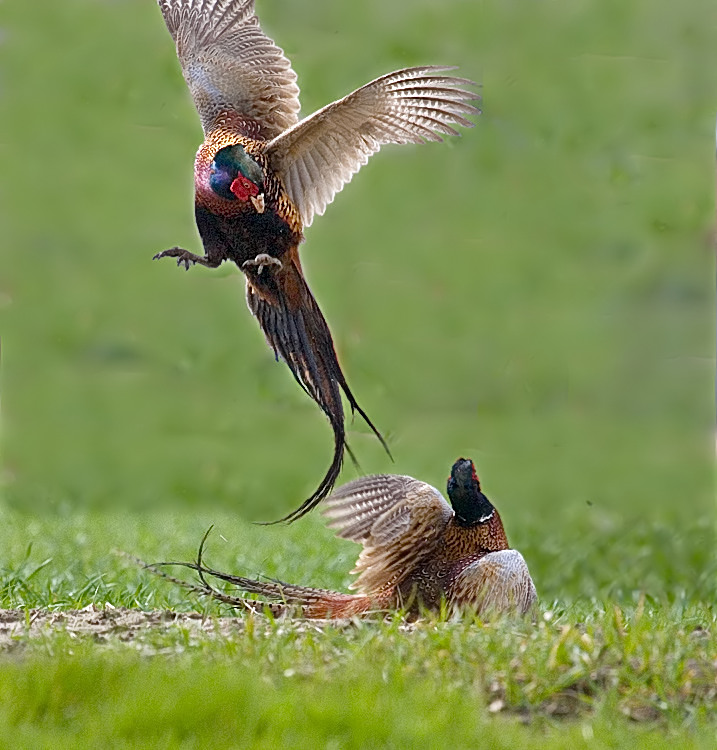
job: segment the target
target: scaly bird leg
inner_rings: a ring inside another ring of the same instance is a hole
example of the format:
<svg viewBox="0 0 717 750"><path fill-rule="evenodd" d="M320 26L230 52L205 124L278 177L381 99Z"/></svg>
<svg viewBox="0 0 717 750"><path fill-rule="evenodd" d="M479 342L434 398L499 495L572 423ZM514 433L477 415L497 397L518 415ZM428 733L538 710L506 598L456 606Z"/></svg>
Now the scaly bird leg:
<svg viewBox="0 0 717 750"><path fill-rule="evenodd" d="M270 266L275 266L277 271L282 268L282 264L280 260L265 253L260 253L253 259L249 259L242 264L242 270L246 271L253 267L257 267L256 273L260 275L265 267Z"/></svg>
<svg viewBox="0 0 717 750"><path fill-rule="evenodd" d="M179 247L174 247L157 254L153 256L153 261L163 257L169 257L176 258L178 266L184 264L187 271L191 265L198 263L209 268L216 268L221 264L222 259L216 259L205 256L200 256Z"/></svg>

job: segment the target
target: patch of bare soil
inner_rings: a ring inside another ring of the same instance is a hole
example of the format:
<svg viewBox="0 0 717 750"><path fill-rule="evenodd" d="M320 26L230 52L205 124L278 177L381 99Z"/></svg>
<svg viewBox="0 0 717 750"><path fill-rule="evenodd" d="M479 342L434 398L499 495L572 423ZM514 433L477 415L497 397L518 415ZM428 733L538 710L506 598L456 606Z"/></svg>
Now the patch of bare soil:
<svg viewBox="0 0 717 750"><path fill-rule="evenodd" d="M81 610L60 611L36 610L0 610L0 649L7 649L29 638L36 638L48 635L55 631L63 631L75 636L92 637L99 641L110 640L130 641L146 633L181 628L193 634L216 634L227 637L244 631L244 619L230 617L208 618L199 613L180 613L166 610L145 612L137 609L89 606Z"/></svg>
<svg viewBox="0 0 717 750"><path fill-rule="evenodd" d="M181 631L193 644L206 637L230 638L240 636L246 631L247 621L245 617L209 617L197 612L182 613L169 610L147 611L125 608L116 608L110 605L100 608L91 605L81 610L51 611L43 609L23 610L0 610L0 651L16 648L31 641L62 632L76 638L91 638L99 643L121 642L142 644L149 652L154 650L146 641L158 635ZM254 612L257 619L252 621L252 630L259 622L260 632L280 634L289 627L293 633L319 632L328 627L352 627L353 620L323 620L286 617L275 623L258 610ZM411 629L411 624L404 624L401 629Z"/></svg>

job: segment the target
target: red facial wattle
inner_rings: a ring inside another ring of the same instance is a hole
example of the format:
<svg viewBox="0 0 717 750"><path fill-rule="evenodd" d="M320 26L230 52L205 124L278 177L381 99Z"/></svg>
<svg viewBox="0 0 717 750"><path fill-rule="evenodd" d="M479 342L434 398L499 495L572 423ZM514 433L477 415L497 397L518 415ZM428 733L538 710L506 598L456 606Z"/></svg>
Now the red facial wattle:
<svg viewBox="0 0 717 750"><path fill-rule="evenodd" d="M259 194L259 190L258 186L242 175L240 173L239 176L233 180L230 186L230 191L241 201L246 202L251 197L255 197Z"/></svg>

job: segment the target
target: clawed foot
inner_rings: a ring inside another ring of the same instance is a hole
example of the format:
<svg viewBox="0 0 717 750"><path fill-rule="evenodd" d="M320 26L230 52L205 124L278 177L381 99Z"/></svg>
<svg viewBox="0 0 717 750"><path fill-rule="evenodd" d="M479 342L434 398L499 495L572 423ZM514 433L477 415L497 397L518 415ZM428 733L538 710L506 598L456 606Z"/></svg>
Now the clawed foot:
<svg viewBox="0 0 717 750"><path fill-rule="evenodd" d="M275 266L277 270L282 269L282 264L280 260L265 253L260 253L253 259L245 261L242 265L242 270L247 270L251 267L257 267L257 274L261 274L264 268L268 266Z"/></svg>
<svg viewBox="0 0 717 750"><path fill-rule="evenodd" d="M179 247L174 247L157 254L153 256L153 260L165 257L177 258L177 265L181 266L183 263L187 271L192 264L199 263L203 265L207 265L206 258L197 255Z"/></svg>

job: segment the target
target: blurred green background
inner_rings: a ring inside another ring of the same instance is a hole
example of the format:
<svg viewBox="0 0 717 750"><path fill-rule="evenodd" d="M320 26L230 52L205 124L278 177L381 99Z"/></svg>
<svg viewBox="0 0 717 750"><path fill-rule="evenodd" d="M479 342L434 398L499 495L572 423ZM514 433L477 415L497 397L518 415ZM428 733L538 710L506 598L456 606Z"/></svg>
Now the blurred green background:
<svg viewBox="0 0 717 750"><path fill-rule="evenodd" d="M362 4L258 0L263 26L287 52L299 76L304 115L389 70L416 64L454 64L482 85L482 113L475 128L444 144L386 149L369 163L308 231L302 255L308 279L332 329L349 384L392 447L393 465L358 419L349 436L364 472L406 472L442 487L451 464L459 454L475 459L486 491L498 504L511 541L523 551L545 596L578 595L590 575L608 582L617 574L639 589L654 571L654 590L715 589L706 579L714 527L714 127L717 78L715 7L710 3L429 1L368 0ZM2 339L2 492L6 505L32 517L112 510L141 525L144 511L228 512L246 520L271 520L292 510L314 489L330 461L332 438L327 422L272 355L244 304L243 278L236 268L180 270L151 256L175 244L200 251L192 210L192 164L202 134L159 11L151 1L37 0L4 2L2 21L0 319ZM330 546L331 535L313 517L291 533ZM589 553L597 564L592 570L581 563ZM342 480L358 475L348 463Z"/></svg>

